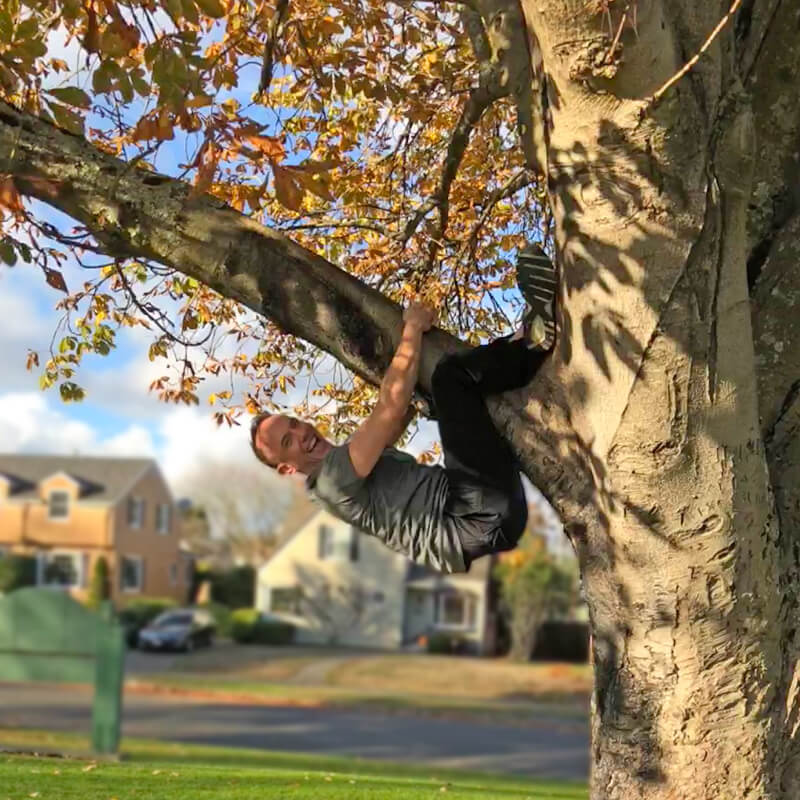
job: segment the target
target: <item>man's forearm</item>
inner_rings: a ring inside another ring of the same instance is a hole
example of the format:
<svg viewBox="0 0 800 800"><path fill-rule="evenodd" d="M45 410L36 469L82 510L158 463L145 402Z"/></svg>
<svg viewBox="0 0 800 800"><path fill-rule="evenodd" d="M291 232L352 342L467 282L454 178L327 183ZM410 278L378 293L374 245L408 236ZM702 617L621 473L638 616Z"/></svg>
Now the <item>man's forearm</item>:
<svg viewBox="0 0 800 800"><path fill-rule="evenodd" d="M404 414L411 400L417 380L419 368L422 338L422 331L418 325L405 323L400 342L380 387L379 401L400 413Z"/></svg>

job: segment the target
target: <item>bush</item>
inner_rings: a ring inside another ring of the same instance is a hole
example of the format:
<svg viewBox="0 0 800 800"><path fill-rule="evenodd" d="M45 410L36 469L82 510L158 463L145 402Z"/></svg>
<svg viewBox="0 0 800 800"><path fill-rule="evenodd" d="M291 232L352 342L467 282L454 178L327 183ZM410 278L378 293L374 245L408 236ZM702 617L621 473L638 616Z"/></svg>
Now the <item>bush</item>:
<svg viewBox="0 0 800 800"><path fill-rule="evenodd" d="M294 626L286 622L262 618L258 610L251 608L241 608L232 612L230 634L236 642L245 643L280 645L290 643L294 637Z"/></svg>
<svg viewBox="0 0 800 800"><path fill-rule="evenodd" d="M36 582L36 561L35 557L20 555L8 555L0 559L0 593L7 593L28 586L34 586Z"/></svg>
<svg viewBox="0 0 800 800"><path fill-rule="evenodd" d="M444 654L460 654L466 652L468 648L466 641L459 636L443 633L434 633L427 638L427 650L429 653Z"/></svg>
<svg viewBox="0 0 800 800"><path fill-rule="evenodd" d="M108 564L105 558L101 556L95 562L87 600L88 607L94 610L99 609L104 600L108 600L110 596L110 585Z"/></svg>
<svg viewBox="0 0 800 800"><path fill-rule="evenodd" d="M176 606L176 602L172 598L142 597L132 601L119 612L119 619L124 628L126 640L129 646L133 647L137 645L139 631L161 613L166 610Z"/></svg>
<svg viewBox="0 0 800 800"><path fill-rule="evenodd" d="M206 609L211 614L215 621L216 629L217 634L224 637L231 637L232 613L231 609L225 605L212 602L199 605L198 607Z"/></svg>
<svg viewBox="0 0 800 800"><path fill-rule="evenodd" d="M221 572L211 572L211 602L223 604L233 609L253 606L255 595L255 570L250 564Z"/></svg>

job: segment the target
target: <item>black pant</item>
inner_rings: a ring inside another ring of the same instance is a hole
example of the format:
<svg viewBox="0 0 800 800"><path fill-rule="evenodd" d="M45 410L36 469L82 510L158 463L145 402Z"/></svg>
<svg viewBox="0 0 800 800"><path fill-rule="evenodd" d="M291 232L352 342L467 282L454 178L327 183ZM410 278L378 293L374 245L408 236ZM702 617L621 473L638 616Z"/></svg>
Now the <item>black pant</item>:
<svg viewBox="0 0 800 800"><path fill-rule="evenodd" d="M529 350L523 341L500 339L465 353L446 356L437 364L432 377L433 400L438 419L450 492L444 512L454 517L463 548L467 569L473 559L490 553L513 549L527 525L527 504L517 461L508 443L496 429L485 404L485 396L525 386L548 356L546 352Z"/></svg>

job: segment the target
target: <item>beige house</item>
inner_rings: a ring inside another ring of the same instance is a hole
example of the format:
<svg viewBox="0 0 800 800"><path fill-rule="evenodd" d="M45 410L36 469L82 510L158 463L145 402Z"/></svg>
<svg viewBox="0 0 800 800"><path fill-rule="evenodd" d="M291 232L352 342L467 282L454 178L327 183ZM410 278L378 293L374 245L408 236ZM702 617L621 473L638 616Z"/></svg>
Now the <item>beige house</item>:
<svg viewBox="0 0 800 800"><path fill-rule="evenodd" d="M109 566L112 601L119 607L139 596L171 597L180 602L186 600L191 580L191 562L180 550L178 524L174 501L156 463L148 459L78 457L0 454L0 557L7 554L24 554L36 557L36 584L67 590L79 600L86 598L96 560L103 555Z"/></svg>
<svg viewBox="0 0 800 800"><path fill-rule="evenodd" d="M491 603L490 580L491 560L487 558L476 561L467 575L443 575L414 564L403 556L388 549L378 541L314 506L283 545L258 571L255 605L263 614L287 620L295 625L297 642L306 643L334 643L352 646L394 649L417 646L423 638L439 633L447 634L464 642L469 650L482 654L492 652L494 644L495 613Z"/></svg>

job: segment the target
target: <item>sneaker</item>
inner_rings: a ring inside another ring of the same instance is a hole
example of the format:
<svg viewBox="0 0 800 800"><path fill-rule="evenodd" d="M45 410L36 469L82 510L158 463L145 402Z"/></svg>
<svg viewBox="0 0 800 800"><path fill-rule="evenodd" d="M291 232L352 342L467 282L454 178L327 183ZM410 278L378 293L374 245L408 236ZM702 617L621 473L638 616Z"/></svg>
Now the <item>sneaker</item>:
<svg viewBox="0 0 800 800"><path fill-rule="evenodd" d="M557 276L555 264L537 244L529 244L518 254L516 266L518 287L526 302L526 308L522 320L523 334L530 349L549 350L554 347L556 330L555 325L555 297L557 289Z"/></svg>

